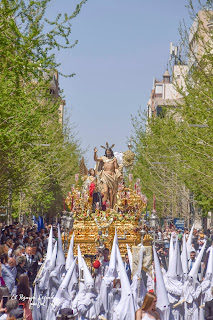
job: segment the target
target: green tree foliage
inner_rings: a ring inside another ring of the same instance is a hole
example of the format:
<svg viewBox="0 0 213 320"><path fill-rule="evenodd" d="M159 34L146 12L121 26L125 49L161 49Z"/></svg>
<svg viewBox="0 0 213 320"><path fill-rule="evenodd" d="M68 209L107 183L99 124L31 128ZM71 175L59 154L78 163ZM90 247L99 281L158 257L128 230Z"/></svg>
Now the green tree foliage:
<svg viewBox="0 0 213 320"><path fill-rule="evenodd" d="M196 19L196 28L192 37L195 45L191 41L189 44L189 32L185 28L181 29L182 42L185 46L184 58L188 65L188 71L187 76L183 74L185 86L178 83L177 79L173 78L173 83L176 90L181 94L182 98L176 102L175 106L164 106L162 116L144 120L140 112L138 117L133 122L135 132L134 136L137 160L134 168L135 172L142 180L150 202L153 194L156 194L157 202L157 207L160 212L166 213L165 206L169 207L176 206L178 214L184 215L184 211L180 212L183 207L180 202L189 201L186 196L186 189L189 189L194 195L197 205L201 208L204 215L213 208L213 110L212 106L213 96L213 50L212 11L206 11L205 7L201 7L204 11L205 19L193 10L192 2L190 2L191 14L192 20Z"/></svg>
<svg viewBox="0 0 213 320"><path fill-rule="evenodd" d="M55 57L55 50L71 48L77 43L71 43L70 37L71 33L71 22L79 13L82 6L87 0L81 1L71 15L66 14L63 16L59 14L54 21L48 21L45 17L47 6L50 0L31 1L23 0L2 0L0 7L0 87L0 173L0 201L1 205L7 204L9 194L12 193L14 215L20 211L20 202L26 204L27 210L42 206L46 213L51 207L54 213L59 210L58 203L62 203L63 195L71 183L73 175L77 169L80 153L79 144L71 132L60 124L58 111L62 98L54 95L50 92L50 87L57 70L60 66Z"/></svg>

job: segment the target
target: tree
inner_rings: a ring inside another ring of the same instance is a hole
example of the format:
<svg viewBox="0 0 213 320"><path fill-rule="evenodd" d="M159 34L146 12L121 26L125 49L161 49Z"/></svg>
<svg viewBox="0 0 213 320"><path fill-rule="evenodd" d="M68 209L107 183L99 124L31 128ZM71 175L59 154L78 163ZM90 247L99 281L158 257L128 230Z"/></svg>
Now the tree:
<svg viewBox="0 0 213 320"><path fill-rule="evenodd" d="M71 49L77 42L71 43L71 22L79 13L82 6L87 0L80 1L72 15L58 15L54 21L49 21L44 17L50 0L31 1L23 0L2 0L0 8L0 48L1 52L0 63L0 83L1 87L0 94L1 107L0 112L0 194L1 204L6 204L12 191L14 202L14 211L18 211L15 200L20 198L20 193L25 194L29 202L31 196L31 207L41 201L48 209L58 196L62 197L66 183L64 180L63 171L68 175L65 180L70 180L70 175L76 169L80 153L78 142L73 137L68 135L59 123L58 112L61 97L54 99L50 91L50 82L60 65L56 60L54 50Z"/></svg>
<svg viewBox="0 0 213 320"><path fill-rule="evenodd" d="M176 89L181 95L182 99L176 102L176 108L167 106L163 108L162 116L149 119L147 128L142 129L140 121L143 121L140 113L139 122L134 122L135 134L135 141L137 161L135 167L136 174L144 174L145 169L146 187L152 194L156 194L157 202L160 211L166 211L159 205L166 202L170 206L176 205L179 211L181 207L179 202L186 197L185 188L188 188L194 195L197 205L201 207L204 215L213 208L213 167L212 165L213 153L212 143L213 139L213 113L212 104L213 92L212 88L213 60L212 52L213 48L212 27L212 12L204 10L198 13L195 12L192 2L190 2L191 15L197 27L196 30L191 28L190 33L190 37L187 29L181 29L182 42L185 46L184 56L186 61L188 61L189 73L184 77L185 87L178 85L178 80L173 78L173 82ZM205 6L199 9L205 9ZM174 191L178 189L178 193Z"/></svg>

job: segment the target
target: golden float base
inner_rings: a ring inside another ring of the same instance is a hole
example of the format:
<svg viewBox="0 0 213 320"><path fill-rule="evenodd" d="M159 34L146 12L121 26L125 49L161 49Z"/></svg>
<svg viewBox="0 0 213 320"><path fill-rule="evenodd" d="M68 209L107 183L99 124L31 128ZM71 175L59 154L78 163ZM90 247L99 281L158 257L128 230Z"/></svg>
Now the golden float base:
<svg viewBox="0 0 213 320"><path fill-rule="evenodd" d="M108 228L101 229L103 235L100 235L100 230L94 221L82 221L76 220L73 225L73 229L69 235L69 241L74 231L74 255L77 255L77 248L79 244L82 255L95 255L98 248L103 238L104 240L104 246L111 251L112 246L116 227L118 238L119 244L119 248L122 256L124 256L127 251L126 244L127 244L131 247L137 245L141 242L141 238L140 233L136 230L138 227L138 220L134 221L129 221L123 222L113 221Z"/></svg>

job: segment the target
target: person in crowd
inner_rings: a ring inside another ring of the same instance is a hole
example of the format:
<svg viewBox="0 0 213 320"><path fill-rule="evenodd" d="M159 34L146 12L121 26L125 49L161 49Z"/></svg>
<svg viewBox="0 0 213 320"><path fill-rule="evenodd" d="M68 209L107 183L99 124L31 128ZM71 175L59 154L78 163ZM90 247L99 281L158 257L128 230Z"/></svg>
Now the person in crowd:
<svg viewBox="0 0 213 320"><path fill-rule="evenodd" d="M152 320L152 319L156 320L160 320L160 318L159 314L156 310L157 297L156 296L154 293L149 292L145 295L142 307L138 310L136 311L135 320L142 320L140 319L147 320Z"/></svg>
<svg viewBox="0 0 213 320"><path fill-rule="evenodd" d="M196 258L196 254L195 250L191 250L190 255L190 259L188 261L188 269L190 272L195 262Z"/></svg>
<svg viewBox="0 0 213 320"><path fill-rule="evenodd" d="M18 301L19 299L19 304L22 304L25 312L25 316L26 320L32 320L32 313L29 306L30 302L30 298L32 297L32 291L29 284L29 279L27 275L26 274L22 274L19 278L19 282L17 288L17 293L16 291L17 297Z"/></svg>
<svg viewBox="0 0 213 320"><path fill-rule="evenodd" d="M177 233L179 247L181 251L182 242L183 234L182 235L182 230L180 229L178 229L178 235Z"/></svg>
<svg viewBox="0 0 213 320"><path fill-rule="evenodd" d="M163 237L164 247L167 252L170 246L170 237L169 228L167 227L164 232L163 235Z"/></svg>
<svg viewBox="0 0 213 320"><path fill-rule="evenodd" d="M32 244L32 255L35 257L33 258L39 262L37 263L41 263L43 260L43 258L41 252L38 248L38 246L37 242L34 242L33 246Z"/></svg>
<svg viewBox="0 0 213 320"><path fill-rule="evenodd" d="M199 253L199 252L202 248L202 247L206 241L204 238L204 233L202 232L200 232L198 240L198 248L197 253Z"/></svg>
<svg viewBox="0 0 213 320"><path fill-rule="evenodd" d="M22 256L23 254L22 255L22 251L19 246L18 248L17 246L16 250L13 251L13 255L17 260L18 256Z"/></svg>
<svg viewBox="0 0 213 320"><path fill-rule="evenodd" d="M27 247L25 251L26 259L25 265L25 269L28 275L29 279L30 286L31 288L33 287L33 283L37 274L38 262L34 257L32 254L32 249L31 247Z"/></svg>
<svg viewBox="0 0 213 320"><path fill-rule="evenodd" d="M184 228L184 233L186 238L186 242L187 241L189 234L188 228Z"/></svg>
<svg viewBox="0 0 213 320"><path fill-rule="evenodd" d="M3 305L3 296L5 296L5 292L4 292L3 288L0 288L0 318L1 320L1 316L6 313L6 310L4 306Z"/></svg>
<svg viewBox="0 0 213 320"><path fill-rule="evenodd" d="M6 245L8 249L8 258L12 256L13 247L14 245L12 239L8 239L7 238Z"/></svg>
<svg viewBox="0 0 213 320"><path fill-rule="evenodd" d="M30 245L31 241L29 236L27 236L23 239L23 243L25 247L31 246Z"/></svg>
<svg viewBox="0 0 213 320"><path fill-rule="evenodd" d="M1 317L0 316L0 320L6 320L13 316L16 318L14 319L23 319L23 312L20 308L19 310L19 303L17 299L9 299L6 304L5 310Z"/></svg>
<svg viewBox="0 0 213 320"><path fill-rule="evenodd" d="M162 240L162 231L159 227L158 229L158 233L157 234L159 242L160 241Z"/></svg>
<svg viewBox="0 0 213 320"><path fill-rule="evenodd" d="M16 266L16 262L15 258L9 258L8 260L8 264L1 264L1 275L10 293L12 293L13 290L15 286L16 272L17 274Z"/></svg>
<svg viewBox="0 0 213 320"><path fill-rule="evenodd" d="M110 249L106 248L103 250L103 254L102 269L102 274L105 275L108 269L109 263L109 250Z"/></svg>
<svg viewBox="0 0 213 320"><path fill-rule="evenodd" d="M160 262L165 270L167 270L166 258L168 255L168 253L165 249L164 251L163 245L159 245L159 247L158 251L157 251Z"/></svg>
<svg viewBox="0 0 213 320"><path fill-rule="evenodd" d="M96 269L95 273L98 274L98 273L102 275L100 276L103 277L106 273L108 269L109 263L109 249L107 248L105 248L102 254L102 251L99 252L95 255L99 258L93 263L93 267Z"/></svg>
<svg viewBox="0 0 213 320"><path fill-rule="evenodd" d="M2 244L6 243L7 237L7 231L4 229L2 229L1 240L1 242Z"/></svg>
<svg viewBox="0 0 213 320"><path fill-rule="evenodd" d="M129 260L128 253L125 254L124 263L125 271L126 271L128 278L131 284L131 271L130 264Z"/></svg>
<svg viewBox="0 0 213 320"><path fill-rule="evenodd" d="M6 285L1 273L1 265L6 265L4 264L8 263L8 255L4 253L2 253L0 257L0 285L4 287L5 285L6 287Z"/></svg>
<svg viewBox="0 0 213 320"><path fill-rule="evenodd" d="M19 279L21 275L22 274L26 273L26 271L24 267L25 267L26 259L26 257L24 256L21 256L17 257L17 263L16 270L17 268L16 282L16 286L19 282Z"/></svg>
<svg viewBox="0 0 213 320"><path fill-rule="evenodd" d="M198 241L198 231L195 229L193 233L192 239L192 243L195 250L196 251L198 251L199 246Z"/></svg>
<svg viewBox="0 0 213 320"><path fill-rule="evenodd" d="M205 320L212 320L213 318L213 286L211 289L212 299L209 301L205 303Z"/></svg>

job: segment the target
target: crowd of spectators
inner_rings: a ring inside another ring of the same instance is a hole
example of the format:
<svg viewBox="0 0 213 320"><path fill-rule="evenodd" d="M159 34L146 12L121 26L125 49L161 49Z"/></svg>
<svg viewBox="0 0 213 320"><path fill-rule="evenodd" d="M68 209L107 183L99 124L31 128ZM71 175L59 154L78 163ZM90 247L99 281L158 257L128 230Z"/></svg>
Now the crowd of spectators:
<svg viewBox="0 0 213 320"><path fill-rule="evenodd" d="M50 226L38 231L37 226L21 226L19 223L7 226L3 226L1 229L0 242L0 320L9 319L17 319L32 320L32 313L30 309L30 299L33 295L33 283L44 258L46 253ZM57 228L53 231L56 238L57 236Z"/></svg>
<svg viewBox="0 0 213 320"><path fill-rule="evenodd" d="M164 228L165 229L158 228L156 236L156 242L157 252L163 267L166 271L168 270L169 254L170 242L172 236L173 240L174 247L177 239L181 253L184 233L187 241L189 235L189 229L187 228L181 229L177 229L172 225ZM205 275L205 271L207 264L209 253L209 248L213 243L213 233L209 229L205 231L194 228L192 236L192 247L188 264L189 271L190 271L195 261L197 256L205 242L206 244L205 251L202 260L201 267L199 272L201 281L204 275Z"/></svg>
<svg viewBox="0 0 213 320"><path fill-rule="evenodd" d="M45 225L45 228L38 231L37 226L22 226L19 223L8 226L1 227L0 244L0 320L8 319L12 320L17 319L32 320L32 313L30 309L29 298L33 296L33 284L39 269L45 257L48 241L50 226ZM182 229L177 229L172 225L161 229L159 228L156 233L155 244L164 272L168 271L169 251L172 237L174 246L177 240L181 251L184 233L187 241L190 231L186 228ZM189 271L192 267L198 254L205 242L206 246L205 253L203 257L201 267L199 271L200 281L203 279L208 259L209 249L213 242L213 235L208 229L205 233L202 230L194 229L192 237L192 249L188 263ZM93 275L95 279L95 284L101 281L104 272L100 271L109 264L109 250L106 249L102 252L98 252L96 256L96 260L93 264ZM131 272L127 253L124 258L124 264L128 277L131 283ZM57 240L57 226L53 228L54 241ZM151 229L146 228L149 233L153 234ZM100 261L103 268L99 269Z"/></svg>

